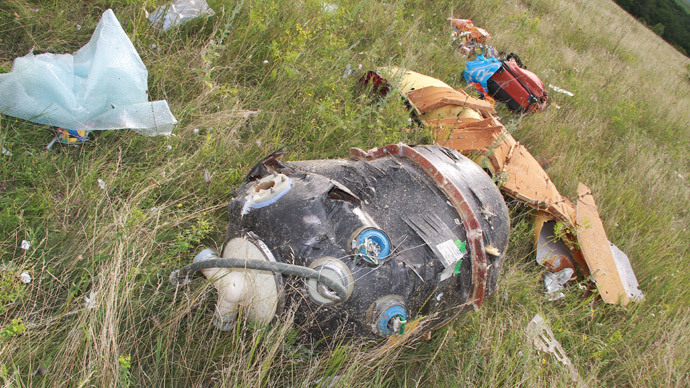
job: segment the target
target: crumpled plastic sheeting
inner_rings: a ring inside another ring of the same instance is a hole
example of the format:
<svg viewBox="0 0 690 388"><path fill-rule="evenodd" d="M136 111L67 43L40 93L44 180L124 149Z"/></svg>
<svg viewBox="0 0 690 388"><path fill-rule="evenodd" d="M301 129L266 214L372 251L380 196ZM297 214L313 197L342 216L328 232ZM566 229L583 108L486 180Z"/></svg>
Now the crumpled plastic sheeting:
<svg viewBox="0 0 690 388"><path fill-rule="evenodd" d="M466 67L462 74L465 79L468 83L480 83L484 90L488 90L487 81L501 66L501 62L496 58L486 58L482 55L478 55L476 60L466 62Z"/></svg>
<svg viewBox="0 0 690 388"><path fill-rule="evenodd" d="M73 54L30 54L15 59L11 73L0 74L0 113L42 124L76 130L107 130L129 128L146 135L169 135L177 122L165 101L148 102L147 70L136 50L119 23L112 10L108 9L104 13L89 42Z"/></svg>
<svg viewBox="0 0 690 388"><path fill-rule="evenodd" d="M212 16L216 13L210 8L205 0L180 0L159 7L147 18L154 26L159 26L164 32L175 26L180 25L203 15Z"/></svg>

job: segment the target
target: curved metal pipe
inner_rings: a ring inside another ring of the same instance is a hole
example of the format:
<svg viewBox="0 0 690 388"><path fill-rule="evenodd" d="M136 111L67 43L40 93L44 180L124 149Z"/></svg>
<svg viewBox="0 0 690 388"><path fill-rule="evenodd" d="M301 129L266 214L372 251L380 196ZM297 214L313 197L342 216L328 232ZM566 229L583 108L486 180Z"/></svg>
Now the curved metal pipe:
<svg viewBox="0 0 690 388"><path fill-rule="evenodd" d="M190 264L170 273L170 281L175 285L179 284L190 275L203 269L214 268L226 268L249 269L276 272L286 275L312 278L330 288L338 297L340 302L347 300L347 288L328 275L307 267L285 263L259 260L250 260L231 258L218 258L212 259L204 260Z"/></svg>

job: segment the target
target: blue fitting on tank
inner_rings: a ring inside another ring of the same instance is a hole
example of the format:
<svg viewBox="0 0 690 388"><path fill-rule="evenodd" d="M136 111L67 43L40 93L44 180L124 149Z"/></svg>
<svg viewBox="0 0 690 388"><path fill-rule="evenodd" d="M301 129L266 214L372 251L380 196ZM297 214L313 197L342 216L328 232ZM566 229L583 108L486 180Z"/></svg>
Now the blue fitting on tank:
<svg viewBox="0 0 690 388"><path fill-rule="evenodd" d="M407 312L404 306L398 305L394 305L385 310L379 317L377 324L377 329L381 335L386 336L390 336L396 333L388 327L390 321L397 316L400 316L402 321L407 321Z"/></svg>
<svg viewBox="0 0 690 388"><path fill-rule="evenodd" d="M366 229L359 234L356 240L357 250L356 252L363 258L376 264L390 255L391 250L391 246L389 238L385 233L378 229L370 228L372 229ZM372 257L370 250L372 243L375 248L376 246L376 255Z"/></svg>

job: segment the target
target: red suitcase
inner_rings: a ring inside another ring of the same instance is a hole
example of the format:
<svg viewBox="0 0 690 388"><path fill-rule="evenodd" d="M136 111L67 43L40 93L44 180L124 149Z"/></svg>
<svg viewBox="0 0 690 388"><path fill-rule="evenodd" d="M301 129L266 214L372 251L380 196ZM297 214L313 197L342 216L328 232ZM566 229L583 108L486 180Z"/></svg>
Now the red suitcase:
<svg viewBox="0 0 690 388"><path fill-rule="evenodd" d="M487 82L488 90L489 95L495 99L504 103L512 110L525 113L542 111L546 107L547 95L543 82L532 72L523 67L519 57L511 53L506 61L502 61L502 66L490 78Z"/></svg>

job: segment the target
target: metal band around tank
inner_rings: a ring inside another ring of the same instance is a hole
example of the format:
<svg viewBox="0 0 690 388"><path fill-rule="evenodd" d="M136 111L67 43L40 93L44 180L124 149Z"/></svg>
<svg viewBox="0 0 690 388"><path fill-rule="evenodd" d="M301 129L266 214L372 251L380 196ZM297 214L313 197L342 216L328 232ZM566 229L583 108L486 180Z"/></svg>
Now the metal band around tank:
<svg viewBox="0 0 690 388"><path fill-rule="evenodd" d="M351 159L369 161L389 156L405 157L420 167L431 177L438 187L448 198L460 216L465 229L471 250L472 268L472 280L473 286L472 303L475 308L480 308L485 295L487 276L487 259L483 241L483 232L478 219L466 201L464 196L455 184L445 177L431 161L412 147L402 143L372 149L366 152L358 148L352 148L350 152Z"/></svg>

